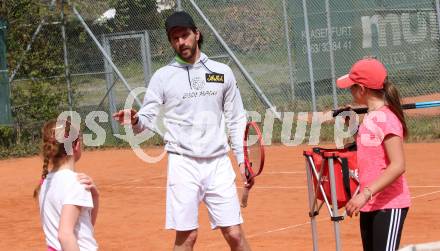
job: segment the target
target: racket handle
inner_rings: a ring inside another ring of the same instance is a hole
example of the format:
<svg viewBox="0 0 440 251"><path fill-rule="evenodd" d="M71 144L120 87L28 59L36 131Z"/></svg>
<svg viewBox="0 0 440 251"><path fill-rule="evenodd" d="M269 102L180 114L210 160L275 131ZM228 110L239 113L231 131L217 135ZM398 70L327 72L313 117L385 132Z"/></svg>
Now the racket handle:
<svg viewBox="0 0 440 251"><path fill-rule="evenodd" d="M250 189L248 188L244 188L241 200L241 206L242 208L246 208L247 206L248 198Z"/></svg>
<svg viewBox="0 0 440 251"><path fill-rule="evenodd" d="M345 111L353 111L358 114L362 114L367 113L368 109L367 107L352 108L350 107L343 107L345 108L335 109L337 110L332 110L332 116L335 117L339 115L341 113Z"/></svg>

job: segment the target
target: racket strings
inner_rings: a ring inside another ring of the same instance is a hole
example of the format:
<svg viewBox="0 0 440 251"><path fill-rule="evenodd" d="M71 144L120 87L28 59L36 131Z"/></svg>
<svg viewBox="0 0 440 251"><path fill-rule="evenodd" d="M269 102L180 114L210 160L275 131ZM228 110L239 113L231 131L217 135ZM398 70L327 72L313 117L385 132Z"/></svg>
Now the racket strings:
<svg viewBox="0 0 440 251"><path fill-rule="evenodd" d="M255 173L258 173L261 167L261 153L259 143L258 145L258 142L249 148L250 149L249 158L250 164L252 168Z"/></svg>
<svg viewBox="0 0 440 251"><path fill-rule="evenodd" d="M249 163L253 171L254 175L255 175L260 171L261 167L261 158L262 154L261 143L260 139L258 138L258 134L252 126L249 130L247 137L247 141L250 145L247 145L247 151Z"/></svg>

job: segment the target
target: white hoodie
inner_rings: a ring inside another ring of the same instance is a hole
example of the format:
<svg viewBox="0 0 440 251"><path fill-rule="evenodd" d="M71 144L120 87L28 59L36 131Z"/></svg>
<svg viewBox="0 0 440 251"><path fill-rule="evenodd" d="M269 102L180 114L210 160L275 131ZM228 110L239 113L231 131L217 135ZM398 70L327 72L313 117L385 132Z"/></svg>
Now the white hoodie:
<svg viewBox="0 0 440 251"><path fill-rule="evenodd" d="M228 130L232 147L238 163L243 163L243 139L246 122L246 115L236 81L232 71L229 66L209 59L205 54L201 53L200 59L194 64L189 64L175 58L172 62L156 71L151 79L144 99L143 106L138 113L139 121L134 127L135 131L139 132L145 129L156 131L156 120L161 104L164 109L164 125L167 130L164 136L167 151L192 157L203 158L216 157L226 154L229 150L228 139L226 134L225 125Z"/></svg>

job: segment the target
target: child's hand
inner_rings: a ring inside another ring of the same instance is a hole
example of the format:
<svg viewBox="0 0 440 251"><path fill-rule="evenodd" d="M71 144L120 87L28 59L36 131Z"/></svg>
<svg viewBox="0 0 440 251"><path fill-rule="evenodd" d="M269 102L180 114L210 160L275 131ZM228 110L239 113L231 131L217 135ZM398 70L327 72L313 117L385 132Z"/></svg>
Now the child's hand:
<svg viewBox="0 0 440 251"><path fill-rule="evenodd" d="M359 193L348 202L345 207L346 209L347 215L351 217L353 214L354 213L356 217L357 216L361 208L367 203L369 198L364 195L363 193Z"/></svg>
<svg viewBox="0 0 440 251"><path fill-rule="evenodd" d="M86 189L90 191L92 194L92 196L96 196L99 195L98 189L97 189L96 185L91 177L83 173L78 173L77 176L78 181L83 185L84 185Z"/></svg>

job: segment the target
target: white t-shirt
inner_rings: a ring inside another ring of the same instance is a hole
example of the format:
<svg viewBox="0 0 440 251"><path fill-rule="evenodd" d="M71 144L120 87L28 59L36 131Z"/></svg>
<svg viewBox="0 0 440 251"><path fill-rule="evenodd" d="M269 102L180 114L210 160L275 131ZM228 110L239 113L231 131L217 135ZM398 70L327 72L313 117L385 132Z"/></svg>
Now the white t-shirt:
<svg viewBox="0 0 440 251"><path fill-rule="evenodd" d="M39 196L40 214L46 239L47 245L57 250L61 250L61 245L58 239L58 232L62 207L67 204L81 206L81 210L80 215L74 230L80 250L89 251L97 250L98 248L94 235L94 229L91 220L91 211L93 208L93 201L91 192L86 190L84 186L80 184L77 178L77 173L69 169L63 169L53 173L49 173L43 183L41 189Z"/></svg>

